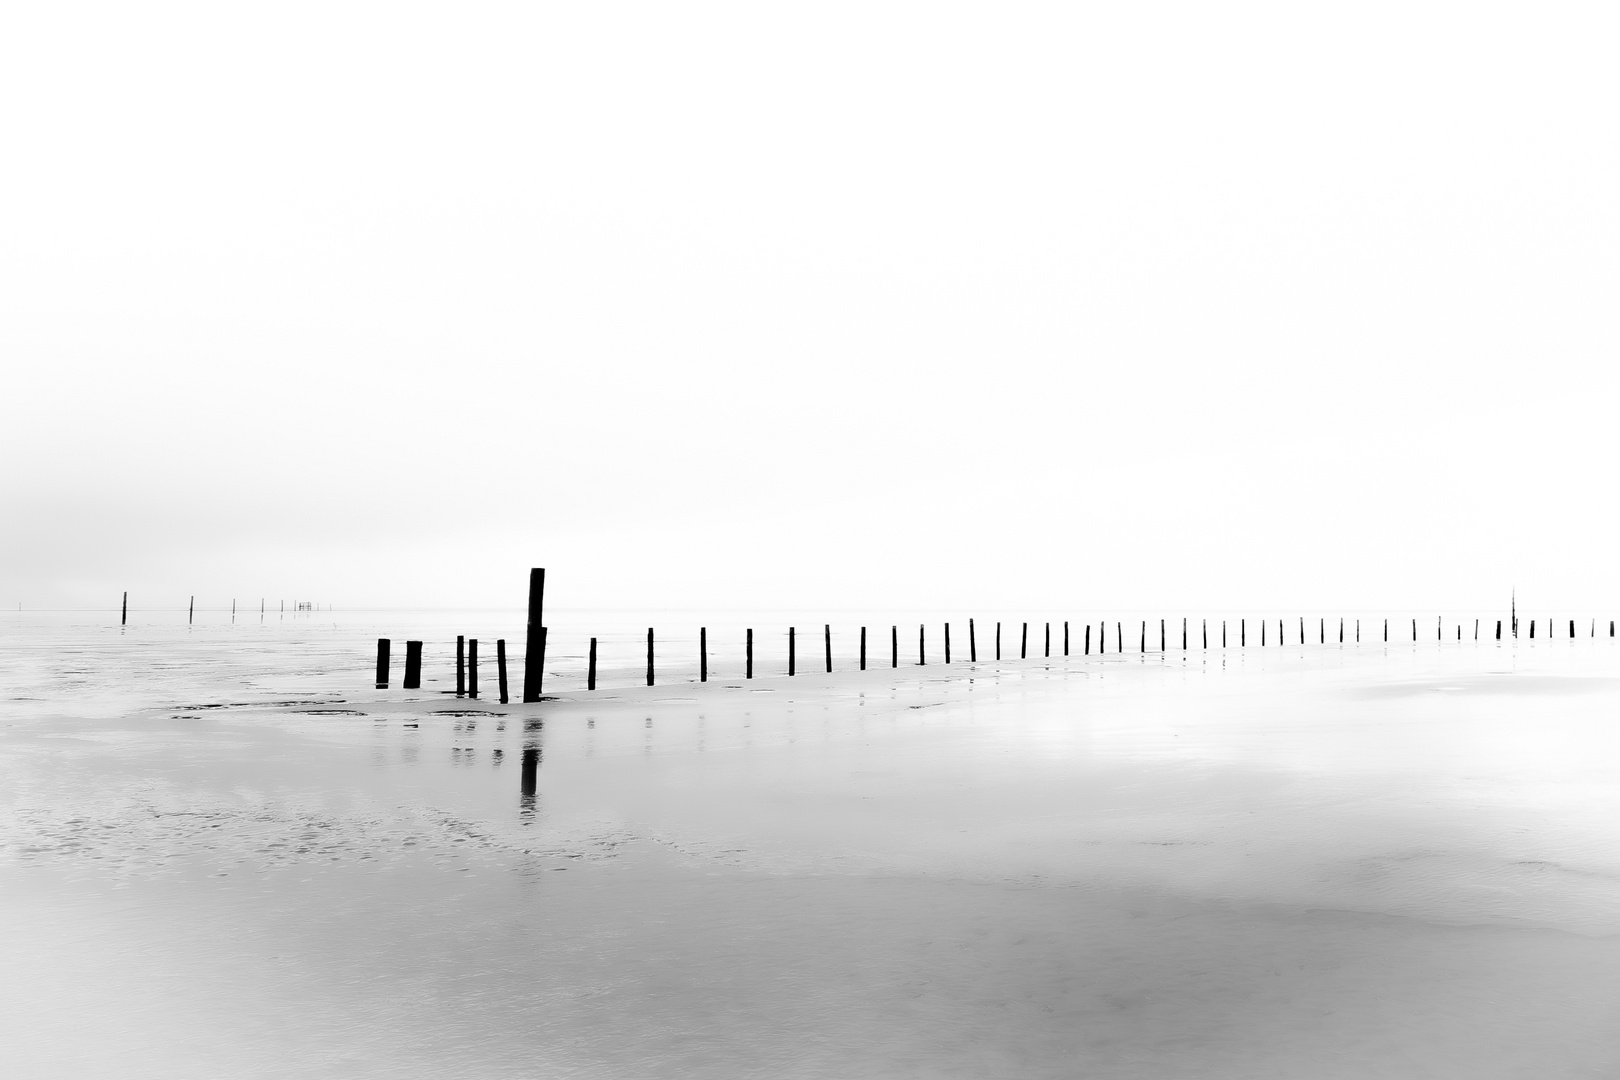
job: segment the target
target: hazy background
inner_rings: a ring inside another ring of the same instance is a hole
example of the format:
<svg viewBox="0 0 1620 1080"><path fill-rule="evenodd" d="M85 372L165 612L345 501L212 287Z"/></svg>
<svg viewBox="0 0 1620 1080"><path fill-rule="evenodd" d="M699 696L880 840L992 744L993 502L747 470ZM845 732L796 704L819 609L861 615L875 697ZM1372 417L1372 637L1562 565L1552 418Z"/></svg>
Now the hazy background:
<svg viewBox="0 0 1620 1080"><path fill-rule="evenodd" d="M148 605L300 597L360 606L520 604L528 565L550 567L552 601L565 605L1486 607L1515 585L1533 604L1620 605L1613 476L1620 271L1620 72L1615 9L1603 4L869 3L10 4L0 16L0 401L0 607Z"/></svg>

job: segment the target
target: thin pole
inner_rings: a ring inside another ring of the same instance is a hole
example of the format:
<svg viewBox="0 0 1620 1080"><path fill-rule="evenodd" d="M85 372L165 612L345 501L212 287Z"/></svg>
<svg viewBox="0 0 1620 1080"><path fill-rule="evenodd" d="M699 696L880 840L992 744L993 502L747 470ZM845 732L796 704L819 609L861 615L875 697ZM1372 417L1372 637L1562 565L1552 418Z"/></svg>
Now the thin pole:
<svg viewBox="0 0 1620 1080"><path fill-rule="evenodd" d="M195 598L194 595L190 598L190 603L188 607L188 625L192 624L194 617L194 602Z"/></svg>
<svg viewBox="0 0 1620 1080"><path fill-rule="evenodd" d="M790 627L788 633L788 674L790 677L796 675L796 644L795 637L796 633L795 628Z"/></svg>
<svg viewBox="0 0 1620 1080"><path fill-rule="evenodd" d="M407 640L406 645L406 651L405 672L401 688L408 689L420 689L421 662L422 656L422 642Z"/></svg>
<svg viewBox="0 0 1620 1080"><path fill-rule="evenodd" d="M654 685L654 628L648 628L647 635L646 670L646 679L648 687Z"/></svg>
<svg viewBox="0 0 1620 1080"><path fill-rule="evenodd" d="M700 682L707 682L707 658L706 627L700 627Z"/></svg>
<svg viewBox="0 0 1620 1080"><path fill-rule="evenodd" d="M971 617L969 621L970 643L970 663L976 663L976 644L975 621Z"/></svg>
<svg viewBox="0 0 1620 1080"><path fill-rule="evenodd" d="M866 670L867 664L867 628L863 625L860 629L860 651L859 666L862 671Z"/></svg>
<svg viewBox="0 0 1620 1080"><path fill-rule="evenodd" d="M1184 652L1188 650L1188 619L1184 616L1183 621L1182 648Z"/></svg>
<svg viewBox="0 0 1620 1080"><path fill-rule="evenodd" d="M824 640L825 668L827 673L832 673L832 655L830 633L830 624L824 624Z"/></svg>
<svg viewBox="0 0 1620 1080"><path fill-rule="evenodd" d="M1022 623L1021 641L1020 648L1020 659L1027 659L1027 634L1028 626L1027 621Z"/></svg>
<svg viewBox="0 0 1620 1080"><path fill-rule="evenodd" d="M468 662L468 698L477 699L478 695L478 639L469 639Z"/></svg>
<svg viewBox="0 0 1620 1080"><path fill-rule="evenodd" d="M455 693L458 698L464 696L465 692L465 636L458 635L456 641L456 648Z"/></svg>
<svg viewBox="0 0 1620 1080"><path fill-rule="evenodd" d="M499 698L499 703L507 704L509 700L508 693L508 683L506 653L506 644L504 639L497 639L496 645L497 657L497 671Z"/></svg>
<svg viewBox="0 0 1620 1080"><path fill-rule="evenodd" d="M947 665L951 663L951 654L950 625L947 621L943 627L944 657L944 661Z"/></svg>
<svg viewBox="0 0 1620 1080"><path fill-rule="evenodd" d="M896 625L891 625L891 668L898 668L898 637Z"/></svg>
<svg viewBox="0 0 1620 1080"><path fill-rule="evenodd" d="M1044 625L1044 635L1043 656L1050 659L1051 651L1051 628L1050 623L1048 620Z"/></svg>
<svg viewBox="0 0 1620 1080"><path fill-rule="evenodd" d="M1140 652L1145 655L1145 644L1146 622L1144 619L1141 626Z"/></svg>
<svg viewBox="0 0 1620 1080"><path fill-rule="evenodd" d="M998 662L1002 659L1001 638L1001 624L999 620L996 624L995 639L995 657Z"/></svg>
<svg viewBox="0 0 1620 1080"><path fill-rule="evenodd" d="M1063 654L1066 658L1070 654L1069 639L1069 623L1066 619L1063 623Z"/></svg>
<svg viewBox="0 0 1620 1080"><path fill-rule="evenodd" d="M752 628L748 628L746 632L746 658L745 679L753 679L754 655L754 632Z"/></svg>
<svg viewBox="0 0 1620 1080"><path fill-rule="evenodd" d="M1262 618L1260 625L1261 636L1260 640L1260 644L1263 648L1267 643L1266 638L1267 630L1266 621Z"/></svg>
<svg viewBox="0 0 1620 1080"><path fill-rule="evenodd" d="M1161 653L1168 651L1166 645L1167 640L1166 635L1166 620L1161 617Z"/></svg>
<svg viewBox="0 0 1620 1080"><path fill-rule="evenodd" d="M1084 654L1089 656L1091 649L1091 629L1088 621L1085 627L1084 642Z"/></svg>
<svg viewBox="0 0 1620 1080"><path fill-rule="evenodd" d="M925 665L925 625L919 625L919 666Z"/></svg>
<svg viewBox="0 0 1620 1080"><path fill-rule="evenodd" d="M121 619L120 626L127 625L127 598L128 594L126 589L123 593L121 608Z"/></svg>

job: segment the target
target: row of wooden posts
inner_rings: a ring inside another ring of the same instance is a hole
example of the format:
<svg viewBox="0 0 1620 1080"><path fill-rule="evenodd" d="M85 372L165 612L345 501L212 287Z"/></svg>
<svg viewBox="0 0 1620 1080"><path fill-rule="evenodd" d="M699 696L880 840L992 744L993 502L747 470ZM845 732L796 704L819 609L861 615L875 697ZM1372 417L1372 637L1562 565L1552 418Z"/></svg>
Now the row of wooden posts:
<svg viewBox="0 0 1620 1080"><path fill-rule="evenodd" d="M312 612L318 610L317 605L313 602L295 601L295 613L304 612ZM122 595L120 626L127 626L128 598L128 592L124 591ZM195 595L189 597L188 606L188 626L194 622L195 608ZM234 620L237 613L237 602L234 598L231 602L231 614ZM261 597L261 618L266 612L266 601ZM285 602L283 599L280 603L280 614L285 614Z"/></svg>
<svg viewBox="0 0 1620 1080"><path fill-rule="evenodd" d="M479 640L458 636L456 640L455 695L478 699ZM525 701L531 688L537 702L543 673L546 628L539 627L537 654L525 671ZM403 689L420 689L422 641L407 641ZM386 689L390 680L391 639L378 638L376 688ZM499 702L509 702L505 639L496 640L496 655ZM646 685L655 684L655 629L648 627L646 641ZM797 627L787 628L787 676L797 675ZM596 689L598 638L591 637L589 643L586 690ZM699 630L699 681L709 681L707 627ZM745 679L754 678L754 629L748 628L745 639ZM834 671L831 626L823 625L823 658L826 673ZM859 633L859 670L868 668L868 627L862 626ZM891 668L898 668L900 661L898 626L891 626L890 645ZM969 663L977 663L976 620L968 619ZM952 663L951 623L943 623L943 663ZM927 664L926 624L918 627L918 665ZM1029 658L1029 622L1023 622L1020 630L1019 659ZM1044 623L1044 657L1052 656L1052 622ZM1070 623L1062 622L1062 656L1070 656ZM995 623L995 660L1002 660L1002 622ZM1168 651L1167 620L1160 619L1159 652ZM1106 653L1106 621L1098 625L1097 653ZM1092 626L1084 626L1083 656L1092 652ZM1189 649L1189 619L1182 619L1181 649ZM1201 620L1201 647L1209 649L1209 620ZM1122 622L1116 621L1116 653L1124 651ZM1239 646L1247 646L1247 619L1239 620ZM1148 621L1141 622L1140 651L1146 654ZM1325 618L1319 621L1319 644L1328 643ZM1220 629L1221 648L1227 647L1228 623L1223 619ZM1286 645L1283 620L1278 620L1277 645ZM1339 644L1346 640L1346 623L1340 618L1337 635ZM1298 644L1306 643L1305 620L1300 617ZM1267 645L1267 620L1260 624L1260 645ZM1504 620L1496 620L1495 640L1503 637ZM1361 642L1360 619L1353 626L1354 642ZM1389 641L1389 620L1383 620L1382 641ZM1443 620L1437 623L1437 640L1444 640ZM1412 619L1413 642L1419 639L1417 619ZM1569 620L1569 637L1576 637L1575 620ZM1549 618L1546 637L1552 638L1555 624ZM1475 619L1474 640L1479 638L1481 620ZM1530 637L1535 638L1536 621L1528 623ZM1615 637L1615 621L1609 621L1609 637ZM1597 623L1593 619L1590 635L1596 636ZM1462 640L1462 624L1457 625L1457 639ZM1517 636L1509 620L1508 632Z"/></svg>

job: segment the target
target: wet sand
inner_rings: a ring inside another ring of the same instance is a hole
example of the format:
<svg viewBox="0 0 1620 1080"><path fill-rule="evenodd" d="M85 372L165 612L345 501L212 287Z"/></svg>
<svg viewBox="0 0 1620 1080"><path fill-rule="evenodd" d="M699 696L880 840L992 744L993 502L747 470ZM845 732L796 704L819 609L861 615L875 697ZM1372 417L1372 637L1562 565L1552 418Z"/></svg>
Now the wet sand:
<svg viewBox="0 0 1620 1080"><path fill-rule="evenodd" d="M1616 648L1605 640L1490 646L1315 647L981 664L570 694L530 707L351 688L361 635L328 646L321 664L230 687L230 652L170 704L160 679L136 708L9 702L1 735L0 939L9 975L0 997L0 1037L21 1076L1065 1076L1138 1077L1592 1076L1620 1071L1620 769ZM178 644L152 643L148 655L195 668ZM94 642L79 663L93 689L104 668ZM522 789L525 752L537 759L533 796Z"/></svg>

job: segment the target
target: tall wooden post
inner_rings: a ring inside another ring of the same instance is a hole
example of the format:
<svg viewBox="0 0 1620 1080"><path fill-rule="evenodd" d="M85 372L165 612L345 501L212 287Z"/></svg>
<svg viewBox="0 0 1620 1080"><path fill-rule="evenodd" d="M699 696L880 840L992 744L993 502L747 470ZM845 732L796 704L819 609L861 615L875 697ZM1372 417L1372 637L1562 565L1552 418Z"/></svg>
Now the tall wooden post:
<svg viewBox="0 0 1620 1080"><path fill-rule="evenodd" d="M1084 640L1083 647L1084 651L1083 655L1089 656L1091 649L1091 629L1088 622L1085 627Z"/></svg>
<svg viewBox="0 0 1620 1080"><path fill-rule="evenodd" d="M825 669L827 673L832 673L832 655L830 633L830 624L824 624L824 637Z"/></svg>
<svg viewBox="0 0 1620 1080"><path fill-rule="evenodd" d="M943 627L944 663L951 664L951 650L950 625L947 621Z"/></svg>
<svg viewBox="0 0 1620 1080"><path fill-rule="evenodd" d="M1070 655L1069 638L1069 623L1066 619L1063 623L1063 655L1066 657Z"/></svg>
<svg viewBox="0 0 1620 1080"><path fill-rule="evenodd" d="M891 668L898 668L898 634L896 625L891 625Z"/></svg>
<svg viewBox="0 0 1620 1080"><path fill-rule="evenodd" d="M478 639L469 639L468 660L468 697L472 699L478 699Z"/></svg>
<svg viewBox="0 0 1620 1080"><path fill-rule="evenodd" d="M1146 622L1144 619L1141 624L1140 645L1140 652L1145 656L1145 646Z"/></svg>
<svg viewBox="0 0 1620 1080"><path fill-rule="evenodd" d="M539 702L541 695L543 660L542 628L544 624L543 609L545 574L544 568L531 568L528 593L526 637L522 701L526 703Z"/></svg>
<svg viewBox="0 0 1620 1080"><path fill-rule="evenodd" d="M1051 640L1051 629L1049 621L1044 624L1043 655L1044 658L1050 658Z"/></svg>
<svg viewBox="0 0 1620 1080"><path fill-rule="evenodd" d="M406 653L405 670L402 688L407 689L419 689L421 676L422 642L407 640L406 645Z"/></svg>
<svg viewBox="0 0 1620 1080"><path fill-rule="evenodd" d="M925 665L925 625L920 624L919 629L919 666Z"/></svg>
<svg viewBox="0 0 1620 1080"><path fill-rule="evenodd" d="M597 660L597 638L590 638L588 660L587 689L592 690L596 689Z"/></svg>
<svg viewBox="0 0 1620 1080"><path fill-rule="evenodd" d="M1161 617L1161 653L1167 652L1166 620Z"/></svg>
<svg viewBox="0 0 1620 1080"><path fill-rule="evenodd" d="M1001 638L1001 623L997 620L995 634L995 658L998 662L1002 659Z"/></svg>
<svg viewBox="0 0 1620 1080"><path fill-rule="evenodd" d="M859 669L864 672L867 667L867 629L864 625L860 628L859 643Z"/></svg>
<svg viewBox="0 0 1620 1080"><path fill-rule="evenodd" d="M746 658L745 679L753 679L754 657L754 632L752 628L748 628L746 632Z"/></svg>
<svg viewBox="0 0 1620 1080"><path fill-rule="evenodd" d="M391 642L389 638L379 638L377 642L376 683L375 689L384 689L388 687L390 662Z"/></svg>
<svg viewBox="0 0 1620 1080"><path fill-rule="evenodd" d="M1027 621L1022 623L1021 641L1020 648L1020 659L1027 659L1027 636L1028 626Z"/></svg>
<svg viewBox="0 0 1620 1080"><path fill-rule="evenodd" d="M707 660L706 627L700 627L700 682L707 682Z"/></svg>
<svg viewBox="0 0 1620 1080"><path fill-rule="evenodd" d="M458 635L456 641L455 693L458 698L464 696L465 692L465 636Z"/></svg>
<svg viewBox="0 0 1620 1080"><path fill-rule="evenodd" d="M654 655L655 651L654 640L654 628L648 628L647 637L646 664L646 681L648 686L654 685Z"/></svg>
<svg viewBox="0 0 1620 1080"><path fill-rule="evenodd" d="M790 677L796 675L796 635L795 628L790 627L788 633L788 674Z"/></svg>
<svg viewBox="0 0 1620 1080"><path fill-rule="evenodd" d="M120 625L123 626L127 624L127 589L123 594L121 606L121 620Z"/></svg>
<svg viewBox="0 0 1620 1080"><path fill-rule="evenodd" d="M1500 641L1502 637L1502 630L1503 622L1500 618L1496 620L1495 635L1495 640Z"/></svg>
<svg viewBox="0 0 1620 1080"><path fill-rule="evenodd" d="M970 645L970 663L976 663L976 642L975 621L971 617L969 621Z"/></svg>
<svg viewBox="0 0 1620 1080"><path fill-rule="evenodd" d="M188 607L188 625L192 624L194 620L194 604L195 598L193 594L190 599Z"/></svg>
<svg viewBox="0 0 1620 1080"><path fill-rule="evenodd" d="M496 645L497 659L497 670L499 701L501 705L509 702L505 639L497 639Z"/></svg>

